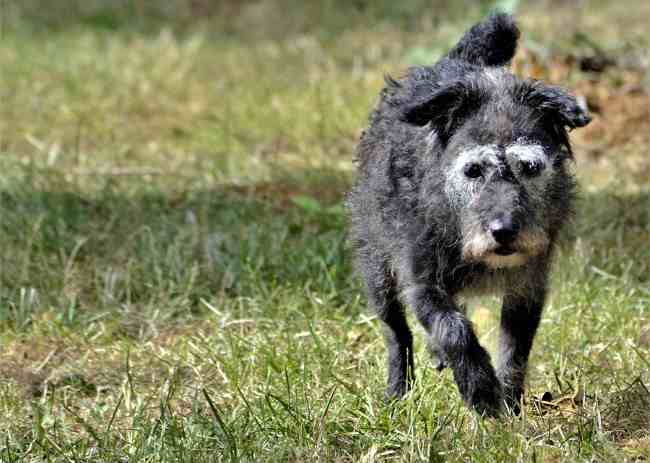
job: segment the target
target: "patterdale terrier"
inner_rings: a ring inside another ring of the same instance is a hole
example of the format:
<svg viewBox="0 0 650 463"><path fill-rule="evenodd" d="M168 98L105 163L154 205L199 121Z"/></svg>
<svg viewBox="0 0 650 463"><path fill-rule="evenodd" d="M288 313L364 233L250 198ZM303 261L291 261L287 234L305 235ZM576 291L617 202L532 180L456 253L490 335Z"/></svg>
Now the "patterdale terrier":
<svg viewBox="0 0 650 463"><path fill-rule="evenodd" d="M496 13L471 28L436 65L410 68L406 76L396 81L389 76L357 149L358 177L346 203L351 217L351 234L358 269L363 276L370 302L384 325L388 354L388 398L404 396L413 378L412 336L403 307L410 307L426 331L430 348L439 360L439 368L449 366L465 404L486 415L496 415L505 407L518 413L529 355L545 301L550 261L558 233L571 213L576 181L564 165L573 158L567 130L586 125L591 119L575 98L562 89L533 80L521 80L505 69L515 52L519 31L510 15ZM457 299L461 294L495 292L502 294L499 359L496 372Z"/></svg>

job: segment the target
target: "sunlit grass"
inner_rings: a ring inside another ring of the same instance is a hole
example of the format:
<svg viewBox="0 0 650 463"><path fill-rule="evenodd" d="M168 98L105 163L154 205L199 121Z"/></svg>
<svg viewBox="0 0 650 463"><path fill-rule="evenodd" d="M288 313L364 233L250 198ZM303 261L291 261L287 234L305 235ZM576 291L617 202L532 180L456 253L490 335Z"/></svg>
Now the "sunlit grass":
<svg viewBox="0 0 650 463"><path fill-rule="evenodd" d="M0 424L0 461L545 461L632 461L650 453L650 377L650 194L641 147L633 140L603 158L592 153L610 138L606 123L592 136L578 136L576 170L585 185L573 235L558 253L549 301L533 353L526 412L519 418L483 420L462 406L450 373L433 370L420 332L416 344L417 384L405 401L388 405L383 400L385 354L379 325L369 313L346 246L342 196L352 180L354 146L386 73L397 74L414 60L441 52L486 5L470 7L470 16L444 10L422 15L371 7L376 26L350 10L293 4L285 13L271 0L227 17L218 15L196 22L179 6L179 22L161 18L124 23L123 12L92 14L78 23L52 10L19 21L16 5L0 41ZM492 348L496 343L497 300L476 300L474 316L482 341ZM551 39L548 25L532 9L523 19L535 40ZM592 85L603 92L620 93L615 70ZM555 402L543 406L533 400L551 391ZM589 33L605 26L590 12ZM571 82L581 83L593 77L569 71Z"/></svg>

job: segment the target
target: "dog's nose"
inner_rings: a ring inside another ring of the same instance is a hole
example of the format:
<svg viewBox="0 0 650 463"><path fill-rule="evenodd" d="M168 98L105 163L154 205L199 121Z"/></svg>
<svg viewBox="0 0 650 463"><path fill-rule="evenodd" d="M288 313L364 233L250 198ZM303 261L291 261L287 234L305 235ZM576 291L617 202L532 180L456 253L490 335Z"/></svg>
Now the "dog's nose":
<svg viewBox="0 0 650 463"><path fill-rule="evenodd" d="M501 245L507 245L512 243L515 239L519 230L519 226L509 218L498 218L489 223L489 230L496 241Z"/></svg>

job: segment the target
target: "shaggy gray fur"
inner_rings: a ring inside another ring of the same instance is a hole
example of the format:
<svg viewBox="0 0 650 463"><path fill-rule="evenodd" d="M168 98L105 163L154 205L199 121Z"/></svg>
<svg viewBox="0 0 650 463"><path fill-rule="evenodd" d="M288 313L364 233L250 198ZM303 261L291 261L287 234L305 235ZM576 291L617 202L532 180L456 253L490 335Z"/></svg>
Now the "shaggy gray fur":
<svg viewBox="0 0 650 463"><path fill-rule="evenodd" d="M470 29L448 55L431 67L414 67L399 81L389 77L358 148L358 178L347 200L358 270L365 280L369 301L384 324L388 351L388 398L405 395L413 378L412 336L403 307L409 307L426 330L431 348L440 360L440 366L450 366L463 400L482 414L496 415L504 405L516 410L521 399L529 353L545 300L549 262L558 232L570 214L574 192L574 180L564 165L572 156L567 130L586 125L590 118L572 96L557 87L515 77L504 69L514 54L519 32L510 15L494 14ZM503 296L499 361L496 372L457 300L465 292L499 291Z"/></svg>

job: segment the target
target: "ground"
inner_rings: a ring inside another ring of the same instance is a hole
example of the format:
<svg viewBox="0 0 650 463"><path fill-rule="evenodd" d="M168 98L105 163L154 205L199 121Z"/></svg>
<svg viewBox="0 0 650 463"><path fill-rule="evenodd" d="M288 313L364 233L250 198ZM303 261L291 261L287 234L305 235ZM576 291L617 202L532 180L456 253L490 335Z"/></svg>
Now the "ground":
<svg viewBox="0 0 650 463"><path fill-rule="evenodd" d="M0 461L565 461L640 461L650 457L650 85L647 28L650 4L640 0L615 2L501 1L497 5L516 11L524 37L514 65L516 72L565 85L585 99L595 117L591 126L572 134L582 195L575 221L557 256L550 297L533 352L523 416L484 420L463 407L450 374L433 370L420 332L416 339L417 384L401 403L384 404L385 353L380 331L351 268L342 199L353 178L353 149L386 74L399 75L408 65L433 62L471 24L493 6L494 2L405 1L301 2L291 0L223 1L119 2L69 0L52 5L38 0L0 0L0 430ZM494 351L499 302L489 298L474 301L471 314L483 343Z"/></svg>

